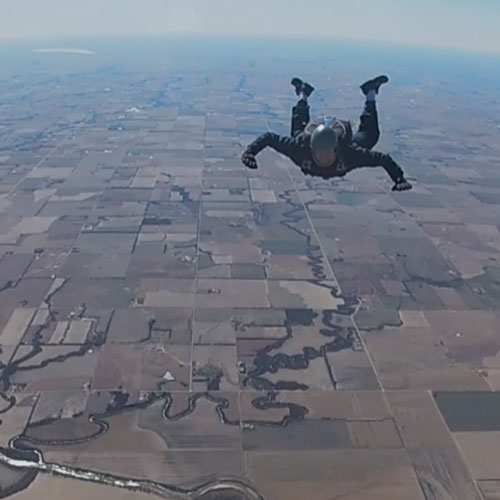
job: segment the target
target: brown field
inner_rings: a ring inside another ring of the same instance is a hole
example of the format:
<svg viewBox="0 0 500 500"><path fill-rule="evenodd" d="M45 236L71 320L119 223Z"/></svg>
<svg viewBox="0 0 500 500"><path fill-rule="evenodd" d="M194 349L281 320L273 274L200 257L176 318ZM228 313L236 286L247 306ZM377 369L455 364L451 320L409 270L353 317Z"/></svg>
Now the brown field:
<svg viewBox="0 0 500 500"><path fill-rule="evenodd" d="M69 53L55 56L7 44L0 69L0 394L0 445L23 444L42 451L44 461L189 487L226 476L249 483L266 500L500 500L500 336L500 144L498 140L498 63L488 58L403 51L371 46L366 50L345 44L315 45L317 41L221 42L178 37L174 42L117 42L83 58ZM360 168L330 180L306 175L286 157L269 148L259 153L257 171L246 169L239 159L244 148L262 132L289 133L291 107L296 103L290 78L298 74L316 87L309 100L312 121L329 114L352 121L355 134L363 104L359 83L381 71L391 78L377 96L380 140L374 147L400 163L414 190L398 194L384 168ZM35 482L12 498L147 499L150 495L39 474ZM241 494L219 490L196 500L248 500ZM2 468L0 488L8 488L26 473Z"/></svg>

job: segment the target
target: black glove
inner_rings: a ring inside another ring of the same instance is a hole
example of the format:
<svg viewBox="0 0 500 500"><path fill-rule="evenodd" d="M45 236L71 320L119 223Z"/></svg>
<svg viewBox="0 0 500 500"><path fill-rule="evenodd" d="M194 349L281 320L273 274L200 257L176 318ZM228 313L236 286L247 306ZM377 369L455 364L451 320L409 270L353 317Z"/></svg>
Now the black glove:
<svg viewBox="0 0 500 500"><path fill-rule="evenodd" d="M253 154L248 151L244 151L241 157L241 160L243 164L247 167L251 169L257 169L258 165L254 154Z"/></svg>
<svg viewBox="0 0 500 500"><path fill-rule="evenodd" d="M411 190L412 186L404 177L400 177L402 178L397 179L393 187L392 186L392 191L402 191Z"/></svg>

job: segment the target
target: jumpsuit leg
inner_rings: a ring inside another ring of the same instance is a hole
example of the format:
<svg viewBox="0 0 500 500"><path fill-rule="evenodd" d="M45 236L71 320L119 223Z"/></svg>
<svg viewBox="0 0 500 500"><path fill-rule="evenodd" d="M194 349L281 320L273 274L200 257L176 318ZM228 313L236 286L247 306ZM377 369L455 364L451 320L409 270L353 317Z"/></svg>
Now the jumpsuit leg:
<svg viewBox="0 0 500 500"><path fill-rule="evenodd" d="M372 149L379 140L380 132L378 122L378 115L375 101L365 101L364 108L362 113L360 116L360 124L358 130L353 137L353 142L366 149Z"/></svg>
<svg viewBox="0 0 500 500"><path fill-rule="evenodd" d="M303 132L310 119L309 106L306 100L300 98L292 109L291 126L291 130L290 135L294 137Z"/></svg>

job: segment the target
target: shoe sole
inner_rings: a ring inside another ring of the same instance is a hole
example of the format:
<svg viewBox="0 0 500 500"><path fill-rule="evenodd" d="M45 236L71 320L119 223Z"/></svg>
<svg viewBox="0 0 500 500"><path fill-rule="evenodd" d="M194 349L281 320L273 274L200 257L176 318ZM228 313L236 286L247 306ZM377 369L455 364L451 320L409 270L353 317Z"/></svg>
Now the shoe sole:
<svg viewBox="0 0 500 500"><path fill-rule="evenodd" d="M386 75L382 75L367 81L360 85L361 90L365 93L369 91L371 86L378 94L378 91L381 85L384 84L388 83L389 79ZM366 89L363 87L368 87L368 90L364 90Z"/></svg>
<svg viewBox="0 0 500 500"><path fill-rule="evenodd" d="M306 82L304 82L302 86L302 91L309 97L313 92L315 90L314 87Z"/></svg>

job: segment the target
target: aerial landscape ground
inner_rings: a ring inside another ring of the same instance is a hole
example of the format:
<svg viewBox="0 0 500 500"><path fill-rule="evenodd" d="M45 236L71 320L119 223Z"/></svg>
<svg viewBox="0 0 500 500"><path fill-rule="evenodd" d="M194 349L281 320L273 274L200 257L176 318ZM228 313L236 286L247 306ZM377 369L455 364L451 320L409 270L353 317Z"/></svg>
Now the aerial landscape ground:
<svg viewBox="0 0 500 500"><path fill-rule="evenodd" d="M500 130L499 63L486 56L327 42L173 38L164 40L78 41L61 51L46 42L5 45L1 50L0 108L0 498L88 499L319 500L500 500L500 256ZM363 100L358 84L382 72L392 78L377 97L382 135L377 149L392 154L414 185L413 191L395 194L383 168L364 168L332 182L305 176L289 160L268 149L259 156L260 169L251 172L240 163L240 153L256 136L270 129L287 135L295 96L289 80L296 75L313 82L312 113L351 119L356 127Z"/></svg>

